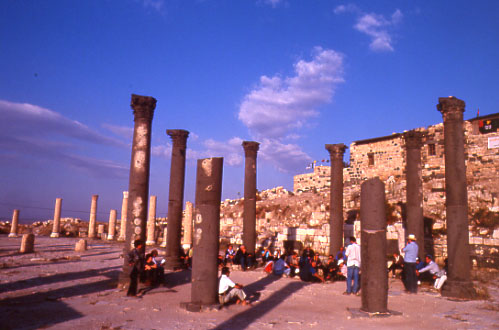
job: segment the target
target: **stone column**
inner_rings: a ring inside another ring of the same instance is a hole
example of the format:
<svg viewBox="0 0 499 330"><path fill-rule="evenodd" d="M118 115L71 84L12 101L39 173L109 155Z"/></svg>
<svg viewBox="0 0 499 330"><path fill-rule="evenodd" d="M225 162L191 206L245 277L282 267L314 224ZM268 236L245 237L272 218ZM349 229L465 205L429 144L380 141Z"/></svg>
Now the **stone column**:
<svg viewBox="0 0 499 330"><path fill-rule="evenodd" d="M112 209L111 211L110 209L109 224L107 240L113 240L115 235L116 229L117 210Z"/></svg>
<svg viewBox="0 0 499 330"><path fill-rule="evenodd" d="M52 232L50 236L50 237L54 237L56 238L60 236L60 222L61 212L62 202L62 198L56 198L54 213L53 226Z"/></svg>
<svg viewBox="0 0 499 330"><path fill-rule="evenodd" d="M166 247L167 245L167 227L165 227L163 231L163 240L161 246L162 247Z"/></svg>
<svg viewBox="0 0 499 330"><path fill-rule="evenodd" d="M442 113L444 125L445 171L446 214L447 234L448 266L448 278L442 290L442 295L451 297L472 298L476 294L471 281L471 265L469 243L469 235L467 211L468 207L466 173L464 146L463 115L465 102L452 96L439 98L438 110Z"/></svg>
<svg viewBox="0 0 499 330"><path fill-rule="evenodd" d="M181 266L180 256L182 215L185 175L186 144L189 132L185 130L175 129L177 130L167 130L166 132L171 138L173 142L170 174L169 197L168 208L167 231L166 262L165 266L169 269L175 269Z"/></svg>
<svg viewBox="0 0 499 330"><path fill-rule="evenodd" d="M220 212L220 208L222 184L223 158L198 159L197 168L195 208L195 217L192 276L191 297L191 303L187 305L187 309L191 311L199 311L204 307L218 305L218 269L217 260L219 251Z"/></svg>
<svg viewBox="0 0 499 330"><path fill-rule="evenodd" d="M259 149L259 142L245 141L242 144L245 154L245 166L244 189L244 202L243 225L243 242L248 252L255 256L256 240L256 187L257 157L257 153Z"/></svg>
<svg viewBox="0 0 499 330"><path fill-rule="evenodd" d="M125 241L126 237L127 212L128 200L128 191L123 191L123 196L121 214L120 228L120 232L119 236L117 240L120 241Z"/></svg>
<svg viewBox="0 0 499 330"><path fill-rule="evenodd" d="M12 219L11 230L9 235L7 236L10 237L17 237L18 224L19 214L20 211L17 209L16 208L13 212Z"/></svg>
<svg viewBox="0 0 499 330"><path fill-rule="evenodd" d="M97 233L97 237L101 239L105 239L106 238L105 229L105 225L103 224L99 224L98 227Z"/></svg>
<svg viewBox="0 0 499 330"><path fill-rule="evenodd" d="M424 235L423 201L422 173L421 160L422 133L414 130L403 133L403 137L405 142L406 156L406 217L407 225L406 232L415 235L419 249L419 256L420 260L425 260Z"/></svg>
<svg viewBox="0 0 499 330"><path fill-rule="evenodd" d="M156 216L156 208L157 196L150 196L149 205L149 214L147 224L147 236L146 245L153 245L156 243L155 240L155 228L156 222L155 224Z"/></svg>
<svg viewBox="0 0 499 330"><path fill-rule="evenodd" d="M88 237L91 238L95 238L96 236L96 221L97 205L98 195L93 195L92 198L90 214L89 222Z"/></svg>
<svg viewBox="0 0 499 330"><path fill-rule="evenodd" d="M133 138L129 180L127 212L126 238L124 246L124 255L126 256L131 249L134 240L140 239L145 243L146 235L146 223L147 217L150 165L151 135L152 121L156 105L156 101L153 97L143 96L132 94L131 101L131 106L134 116L134 133ZM123 272L119 276L119 287L124 288L128 285L129 281L130 267L128 262L128 258L124 258ZM145 253L145 245L141 253Z"/></svg>
<svg viewBox="0 0 499 330"><path fill-rule="evenodd" d="M184 235L183 236L183 244L184 248L190 248L192 244L192 234L193 212L193 205L191 202L187 201L185 204L185 210L183 220Z"/></svg>
<svg viewBox="0 0 499 330"><path fill-rule="evenodd" d="M343 156L347 147L343 144L326 144L325 148L329 151L331 164L330 178L330 232L329 234L330 238L329 255L336 255L343 243L343 227L344 225L343 216Z"/></svg>
<svg viewBox="0 0 499 330"><path fill-rule="evenodd" d="M386 251L387 251L386 233L385 188L383 182L378 178L373 178L362 183L361 188L361 206L360 210L361 224L361 283L362 305L361 310L370 313L384 313L388 312L387 306L388 296L388 285Z"/></svg>
<svg viewBox="0 0 499 330"><path fill-rule="evenodd" d="M30 233L31 234L23 234L21 244L20 251L18 252L23 253L33 253L34 251L34 244L35 238L34 234Z"/></svg>

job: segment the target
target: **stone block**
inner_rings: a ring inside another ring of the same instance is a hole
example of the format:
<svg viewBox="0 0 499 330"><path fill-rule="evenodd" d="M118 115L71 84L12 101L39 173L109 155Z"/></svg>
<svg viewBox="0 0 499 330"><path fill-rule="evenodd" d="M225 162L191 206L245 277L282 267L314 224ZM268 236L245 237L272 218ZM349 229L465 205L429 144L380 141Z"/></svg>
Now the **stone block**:
<svg viewBox="0 0 499 330"><path fill-rule="evenodd" d="M75 251L78 252L83 252L87 250L87 240L81 239L75 245Z"/></svg>

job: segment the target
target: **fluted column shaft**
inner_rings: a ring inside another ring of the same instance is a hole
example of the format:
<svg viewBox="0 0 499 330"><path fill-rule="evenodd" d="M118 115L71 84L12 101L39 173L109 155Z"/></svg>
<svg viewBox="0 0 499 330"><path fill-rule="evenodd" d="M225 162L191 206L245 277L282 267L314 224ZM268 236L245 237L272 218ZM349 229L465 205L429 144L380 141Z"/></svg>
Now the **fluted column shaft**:
<svg viewBox="0 0 499 330"><path fill-rule="evenodd" d="M344 153L347 147L343 144L326 144L325 148L329 151L330 155L331 168L330 175L330 234L329 232L330 239L329 254L334 256L340 249L343 244L343 228L344 224L343 217L343 159Z"/></svg>
<svg viewBox="0 0 499 330"><path fill-rule="evenodd" d="M90 215L89 222L88 237L91 238L95 238L96 236L96 221L97 207L98 195L93 195L92 197Z"/></svg>
<svg viewBox="0 0 499 330"><path fill-rule="evenodd" d="M420 260L424 260L425 253L424 244L424 229L423 206L423 195L421 157L422 137L422 133L417 131L410 131L403 134L406 152L406 207L407 233L416 235L416 242L419 248L419 256Z"/></svg>
<svg viewBox="0 0 499 330"><path fill-rule="evenodd" d="M257 187L256 189L257 175L257 153L259 149L259 143L252 141L244 141L242 144L245 154L245 166L244 189L244 202L243 225L243 242L248 252L255 256L256 242L256 195Z"/></svg>
<svg viewBox="0 0 499 330"><path fill-rule="evenodd" d="M467 209L468 210L466 172L464 146L463 115L465 102L454 97L441 97L437 109L442 113L444 125L445 172L446 211L448 258L448 279L442 290L442 294L447 296L468 298L475 295L471 280L471 265L469 243L469 235Z"/></svg>
<svg viewBox="0 0 499 330"><path fill-rule="evenodd" d="M153 245L156 243L155 240L156 210L156 208L157 196L150 196L149 205L149 213L147 225L147 238L146 245Z"/></svg>
<svg viewBox="0 0 499 330"><path fill-rule="evenodd" d="M123 191L123 195L121 212L120 231L119 238L118 236L118 241L125 241L126 237L127 217L128 197L128 191Z"/></svg>
<svg viewBox="0 0 499 330"><path fill-rule="evenodd" d="M177 129L175 130L167 130L166 132L171 138L173 143L170 173L169 198L168 205L167 233L166 250L166 268L170 269L174 269L181 266L180 254L183 199L184 192L185 176L186 144L189 132L185 130Z"/></svg>

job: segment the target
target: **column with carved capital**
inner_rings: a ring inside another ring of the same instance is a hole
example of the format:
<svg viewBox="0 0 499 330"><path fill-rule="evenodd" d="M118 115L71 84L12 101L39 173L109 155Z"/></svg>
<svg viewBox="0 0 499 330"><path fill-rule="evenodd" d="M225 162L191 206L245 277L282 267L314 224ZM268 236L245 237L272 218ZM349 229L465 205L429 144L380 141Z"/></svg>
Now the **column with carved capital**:
<svg viewBox="0 0 499 330"><path fill-rule="evenodd" d="M185 176L186 148L186 144L189 132L181 129L165 131L171 138L173 143L172 150L170 173L169 198L168 205L167 232L166 249L166 262L165 267L169 269L175 269L183 266L180 259L181 237L182 213L184 192Z"/></svg>
<svg viewBox="0 0 499 330"><path fill-rule="evenodd" d="M446 216L447 234L448 268L448 278L442 290L442 295L452 297L471 298L476 295L471 279L471 268L468 221L467 211L468 207L465 156L464 147L463 114L465 107L465 102L455 97L440 97L437 109L442 113L444 124L445 171Z"/></svg>
<svg viewBox="0 0 499 330"><path fill-rule="evenodd" d="M419 248L418 253L420 260L424 260L425 253L424 242L424 230L423 207L423 195L421 158L422 136L421 132L412 130L404 133L403 136L405 144L406 156L406 219L407 223L406 234L415 234L417 244Z"/></svg>
<svg viewBox="0 0 499 330"><path fill-rule="evenodd" d="M326 144L325 148L329 151L331 164L330 177L330 236L329 255L336 255L343 243L343 227L344 225L343 216L343 159L344 153L347 148L344 144Z"/></svg>
<svg viewBox="0 0 499 330"><path fill-rule="evenodd" d="M256 242L256 177L257 153L259 149L259 143L252 141L244 141L242 144L245 154L245 167L244 190L244 202L243 225L243 243L247 250L247 252L255 256Z"/></svg>
<svg viewBox="0 0 499 330"><path fill-rule="evenodd" d="M146 238L146 227L148 202L150 164L151 136L152 121L157 100L152 97L132 94L131 99L131 106L134 116L134 129L131 158L128 195L127 215L126 236L123 255L127 256L134 240L139 239L144 243ZM123 269L119 279L119 288L125 288L128 284L131 269L127 257L125 257ZM141 252L145 254L145 243Z"/></svg>

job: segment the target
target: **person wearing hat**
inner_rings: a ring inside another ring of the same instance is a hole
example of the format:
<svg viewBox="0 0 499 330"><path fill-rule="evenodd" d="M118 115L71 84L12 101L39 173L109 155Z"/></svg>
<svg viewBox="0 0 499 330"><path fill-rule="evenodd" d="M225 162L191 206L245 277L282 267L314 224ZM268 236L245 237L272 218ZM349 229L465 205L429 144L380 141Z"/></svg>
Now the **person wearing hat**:
<svg viewBox="0 0 499 330"><path fill-rule="evenodd" d="M417 282L416 263L416 259L418 255L418 246L416 242L416 238L414 234L410 234L407 238L407 245L401 250L405 253L404 258L404 285L407 292L412 293L417 293L417 289L418 287Z"/></svg>

